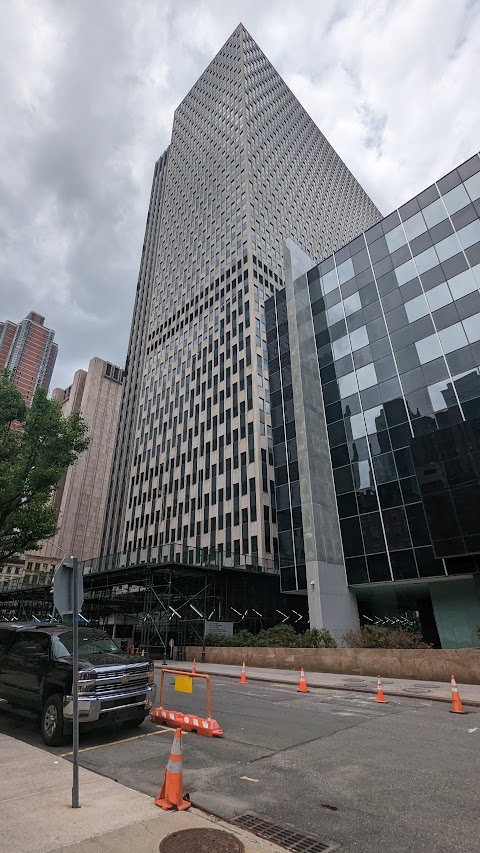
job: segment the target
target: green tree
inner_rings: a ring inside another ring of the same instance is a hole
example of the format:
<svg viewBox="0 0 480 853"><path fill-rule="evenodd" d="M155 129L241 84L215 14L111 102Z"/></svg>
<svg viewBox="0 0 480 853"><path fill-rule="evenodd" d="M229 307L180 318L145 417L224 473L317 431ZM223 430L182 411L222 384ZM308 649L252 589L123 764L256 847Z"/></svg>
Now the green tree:
<svg viewBox="0 0 480 853"><path fill-rule="evenodd" d="M52 536L56 531L56 516L51 503L54 491L66 470L88 446L87 427L81 415L77 412L64 419L58 402L48 399L46 389L38 388L29 409L26 405L22 396L12 382L8 371L4 370L0 372L0 564L10 558L13 554L35 549L42 539Z"/></svg>

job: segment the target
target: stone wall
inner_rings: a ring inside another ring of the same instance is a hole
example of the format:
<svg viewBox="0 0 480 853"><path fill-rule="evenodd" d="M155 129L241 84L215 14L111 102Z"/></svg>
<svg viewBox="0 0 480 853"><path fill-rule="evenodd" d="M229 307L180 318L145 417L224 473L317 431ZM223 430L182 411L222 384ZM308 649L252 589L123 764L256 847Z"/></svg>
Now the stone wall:
<svg viewBox="0 0 480 853"><path fill-rule="evenodd" d="M302 665L306 671L375 676L436 681L449 681L452 673L459 683L480 684L480 649L422 649L414 650L380 649L352 649L348 648L328 649L294 649L238 647L206 647L206 663L241 665L244 660L247 666L299 670ZM193 646L186 649L187 660L201 660L202 648Z"/></svg>

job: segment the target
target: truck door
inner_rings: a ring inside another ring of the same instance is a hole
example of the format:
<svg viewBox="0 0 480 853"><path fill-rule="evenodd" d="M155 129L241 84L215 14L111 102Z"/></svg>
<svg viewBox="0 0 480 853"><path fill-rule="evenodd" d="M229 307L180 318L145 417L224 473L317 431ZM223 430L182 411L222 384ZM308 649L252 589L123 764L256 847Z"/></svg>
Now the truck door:
<svg viewBox="0 0 480 853"><path fill-rule="evenodd" d="M11 645L15 635L11 630L0 627L0 698L8 700L9 698L7 686L4 681L4 663L9 646Z"/></svg>
<svg viewBox="0 0 480 853"><path fill-rule="evenodd" d="M16 634L14 642L5 655L2 665L2 688L5 698L26 708L37 711L40 705L40 691L42 679L49 662L49 634L33 631L20 631Z"/></svg>

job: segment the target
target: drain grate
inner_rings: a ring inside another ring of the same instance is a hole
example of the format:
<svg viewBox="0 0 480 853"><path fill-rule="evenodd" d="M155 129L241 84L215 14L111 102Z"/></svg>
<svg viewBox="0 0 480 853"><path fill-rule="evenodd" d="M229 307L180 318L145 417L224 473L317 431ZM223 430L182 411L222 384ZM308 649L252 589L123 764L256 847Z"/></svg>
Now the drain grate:
<svg viewBox="0 0 480 853"><path fill-rule="evenodd" d="M338 849L338 845L330 842L322 842L316 837L293 829L264 817L260 817L250 812L234 819L232 823L264 839L275 843L292 853L329 853Z"/></svg>

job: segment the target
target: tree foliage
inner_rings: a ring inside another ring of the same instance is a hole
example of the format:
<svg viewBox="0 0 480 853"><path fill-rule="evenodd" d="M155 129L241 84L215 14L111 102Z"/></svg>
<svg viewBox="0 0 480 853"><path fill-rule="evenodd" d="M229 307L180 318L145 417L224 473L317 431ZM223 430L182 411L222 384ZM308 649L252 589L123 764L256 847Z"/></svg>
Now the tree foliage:
<svg viewBox="0 0 480 853"><path fill-rule="evenodd" d="M74 413L64 419L58 402L48 399L46 389L37 388L30 409L26 405L22 396L12 382L8 372L4 369L0 374L0 563L10 558L13 554L35 549L42 539L52 536L56 531L56 517L51 502L54 491L66 470L88 446L87 427L80 413Z"/></svg>

